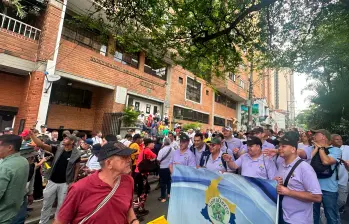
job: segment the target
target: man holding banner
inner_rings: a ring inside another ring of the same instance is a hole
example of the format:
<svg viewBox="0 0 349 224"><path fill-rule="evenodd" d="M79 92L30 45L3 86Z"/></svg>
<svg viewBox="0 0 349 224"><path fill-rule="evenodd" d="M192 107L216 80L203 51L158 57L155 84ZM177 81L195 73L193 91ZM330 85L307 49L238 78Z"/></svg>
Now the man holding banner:
<svg viewBox="0 0 349 224"><path fill-rule="evenodd" d="M306 162L301 160L301 158L297 156L298 137L295 132L287 132L280 140L279 154L284 160L281 165L280 165L275 179L278 181L277 191L280 196L279 203L279 223L289 223L306 224L313 223L313 202L322 202L322 192L315 172L311 166Z"/></svg>
<svg viewBox="0 0 349 224"><path fill-rule="evenodd" d="M247 141L248 153L242 155L234 162L231 155L227 154L223 155L224 160L227 161L228 167L231 169L236 169L241 168L241 174L244 176L259 178L264 179L270 179L270 180L274 178L277 170L275 164L271 158L263 156L262 149L262 141L257 137L252 137Z"/></svg>

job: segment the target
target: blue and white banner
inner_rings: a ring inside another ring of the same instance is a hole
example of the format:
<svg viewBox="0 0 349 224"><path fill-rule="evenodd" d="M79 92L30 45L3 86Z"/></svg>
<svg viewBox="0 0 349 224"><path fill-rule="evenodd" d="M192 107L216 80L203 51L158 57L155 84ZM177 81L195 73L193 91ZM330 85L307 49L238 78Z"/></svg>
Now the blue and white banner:
<svg viewBox="0 0 349 224"><path fill-rule="evenodd" d="M277 215L277 202L276 181L245 177L235 174L228 173L222 174L210 171L206 169L198 169L186 166L179 165L175 165L172 179L171 196L168 213L168 222L171 224L229 224L269 224L276 223Z"/></svg>

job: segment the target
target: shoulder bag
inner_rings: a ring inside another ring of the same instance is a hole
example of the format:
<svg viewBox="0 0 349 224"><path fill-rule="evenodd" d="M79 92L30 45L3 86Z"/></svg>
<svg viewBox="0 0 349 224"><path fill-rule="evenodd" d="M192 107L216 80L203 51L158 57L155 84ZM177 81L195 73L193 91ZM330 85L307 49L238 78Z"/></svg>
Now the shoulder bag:
<svg viewBox="0 0 349 224"><path fill-rule="evenodd" d="M112 197L114 195L120 184L121 178L121 176L119 176L116 182L116 183L111 191L103 200L103 201L99 203L97 207L88 215L81 221L77 224L82 224L84 223L100 210Z"/></svg>
<svg viewBox="0 0 349 224"><path fill-rule="evenodd" d="M285 187L287 187L289 180L294 171L297 167L303 160L301 159L297 161L291 169L286 178L283 185ZM282 224L284 224L283 214L282 205L282 201L284 197L284 195L279 195L279 222L277 223Z"/></svg>

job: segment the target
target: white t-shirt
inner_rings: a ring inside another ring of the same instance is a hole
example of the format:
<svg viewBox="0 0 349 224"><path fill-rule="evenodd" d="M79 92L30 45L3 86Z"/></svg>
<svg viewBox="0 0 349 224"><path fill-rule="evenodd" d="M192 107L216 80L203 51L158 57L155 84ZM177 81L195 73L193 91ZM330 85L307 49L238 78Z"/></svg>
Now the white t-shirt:
<svg viewBox="0 0 349 224"><path fill-rule="evenodd" d="M90 170L97 170L101 169L100 163L98 162L98 158L94 155L92 155L87 162L86 165Z"/></svg>
<svg viewBox="0 0 349 224"><path fill-rule="evenodd" d="M128 139L123 139L119 142L123 143L126 147L130 147L129 146L131 143L131 141L126 140Z"/></svg>
<svg viewBox="0 0 349 224"><path fill-rule="evenodd" d="M338 166L338 171L339 179L338 184L343 186L347 186L348 182L348 172L343 164ZM342 159L346 161L348 161L349 159L349 146L347 145L342 145L340 149L341 149L342 153Z"/></svg>

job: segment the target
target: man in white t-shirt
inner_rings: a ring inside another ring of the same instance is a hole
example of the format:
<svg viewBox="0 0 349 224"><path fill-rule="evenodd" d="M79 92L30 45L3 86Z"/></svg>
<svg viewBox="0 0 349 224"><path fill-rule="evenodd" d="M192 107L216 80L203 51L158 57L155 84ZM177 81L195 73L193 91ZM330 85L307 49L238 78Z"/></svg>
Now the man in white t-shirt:
<svg viewBox="0 0 349 224"><path fill-rule="evenodd" d="M93 155L90 156L87 161L86 165L90 171L94 171L102 169L101 168L100 163L98 161L98 156L101 146L102 145L98 143L94 145L93 146L93 150L92 148Z"/></svg>

